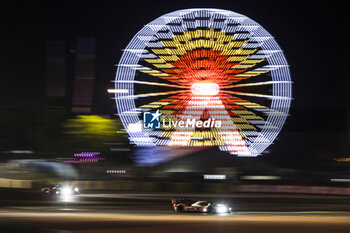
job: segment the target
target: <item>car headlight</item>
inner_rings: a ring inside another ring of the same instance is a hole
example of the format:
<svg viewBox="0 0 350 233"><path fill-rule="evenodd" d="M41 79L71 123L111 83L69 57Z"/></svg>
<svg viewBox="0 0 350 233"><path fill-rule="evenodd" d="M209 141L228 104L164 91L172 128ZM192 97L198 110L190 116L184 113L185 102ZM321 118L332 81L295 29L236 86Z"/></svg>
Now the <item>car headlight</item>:
<svg viewBox="0 0 350 233"><path fill-rule="evenodd" d="M79 192L79 188L75 187L74 186L74 191L77 192Z"/></svg>
<svg viewBox="0 0 350 233"><path fill-rule="evenodd" d="M67 196L71 196L72 194L72 189L69 187L63 187L61 191L62 195Z"/></svg>
<svg viewBox="0 0 350 233"><path fill-rule="evenodd" d="M216 212L219 213L224 213L228 212L228 207L224 205L218 205L216 208Z"/></svg>

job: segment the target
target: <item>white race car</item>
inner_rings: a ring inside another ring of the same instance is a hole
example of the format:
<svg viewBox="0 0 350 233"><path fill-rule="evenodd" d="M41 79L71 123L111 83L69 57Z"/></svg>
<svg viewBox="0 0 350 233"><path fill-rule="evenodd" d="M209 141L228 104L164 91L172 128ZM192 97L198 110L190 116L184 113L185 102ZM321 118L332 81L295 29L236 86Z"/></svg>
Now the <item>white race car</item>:
<svg viewBox="0 0 350 233"><path fill-rule="evenodd" d="M193 202L192 200L188 199L173 199L172 201L173 207L175 212L180 212L180 213L185 212L189 212L210 213L230 213L232 210L232 208L225 205L207 201L199 201Z"/></svg>
<svg viewBox="0 0 350 233"><path fill-rule="evenodd" d="M56 185L41 186L40 188L42 193L47 196L67 196L78 195L80 192L79 188L71 186L63 186L60 184L54 184Z"/></svg>

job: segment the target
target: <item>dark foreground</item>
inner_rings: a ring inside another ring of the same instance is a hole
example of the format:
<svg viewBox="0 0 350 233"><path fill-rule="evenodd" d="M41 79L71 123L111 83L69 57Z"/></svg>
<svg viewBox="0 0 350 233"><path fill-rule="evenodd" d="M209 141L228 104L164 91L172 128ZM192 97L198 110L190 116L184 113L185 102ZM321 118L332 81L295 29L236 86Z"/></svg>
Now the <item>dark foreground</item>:
<svg viewBox="0 0 350 233"><path fill-rule="evenodd" d="M120 212L109 213L89 212L91 213L71 212L59 213L44 211L37 212L17 211L1 211L0 216L1 232L63 232L77 232L81 233L114 232L122 233L143 232L165 232L169 233L182 232L237 232L241 233L276 232L292 233L301 232L305 233L314 232L322 233L325 232L348 233L350 228L350 217L345 215L302 214L298 213L293 214L279 213L261 213L239 214L220 216L214 216L194 214L184 214L180 215L171 213L165 214L161 214L145 213L141 214L133 213L118 213Z"/></svg>

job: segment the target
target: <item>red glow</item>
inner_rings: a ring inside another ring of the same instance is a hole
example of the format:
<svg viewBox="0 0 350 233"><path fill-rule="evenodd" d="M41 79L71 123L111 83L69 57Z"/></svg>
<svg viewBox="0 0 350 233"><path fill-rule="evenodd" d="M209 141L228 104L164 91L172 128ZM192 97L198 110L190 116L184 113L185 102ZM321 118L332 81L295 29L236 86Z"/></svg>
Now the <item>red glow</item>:
<svg viewBox="0 0 350 233"><path fill-rule="evenodd" d="M163 69L164 72L172 75L172 81L185 86L190 86L195 83L202 82L217 83L219 86L233 84L231 83L239 81L243 78L235 78L236 75L242 73L246 71L246 69L234 69L234 66L240 63L230 62L226 60L230 57L227 55L222 55L221 51L217 51L205 49L189 51L185 54L179 57L180 59L171 63L175 68L169 69Z"/></svg>

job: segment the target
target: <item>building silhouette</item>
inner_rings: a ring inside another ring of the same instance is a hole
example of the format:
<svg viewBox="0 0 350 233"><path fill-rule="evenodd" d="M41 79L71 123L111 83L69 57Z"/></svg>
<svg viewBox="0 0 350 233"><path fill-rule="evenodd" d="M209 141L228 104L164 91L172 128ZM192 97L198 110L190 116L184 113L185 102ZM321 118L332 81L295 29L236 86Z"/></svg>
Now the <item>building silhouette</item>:
<svg viewBox="0 0 350 233"><path fill-rule="evenodd" d="M69 101L68 105L71 112L79 114L84 113L86 114L91 113L92 109L95 75L96 47L96 41L94 37L77 37L74 43L74 46L70 46L65 40L47 40L45 46L45 74L46 86L45 90L47 99L50 105L66 105L65 102ZM67 49L67 47L73 47L76 49Z"/></svg>
<svg viewBox="0 0 350 233"><path fill-rule="evenodd" d="M81 37L77 39L77 43L75 57L75 75L73 87L72 112L77 113L89 113L91 112L93 96L95 73L96 47L95 38L91 37Z"/></svg>
<svg viewBox="0 0 350 233"><path fill-rule="evenodd" d="M62 40L47 40L45 46L45 53L46 57L45 61L46 91L46 96L50 98L65 97L66 95L66 53L65 42Z"/></svg>

